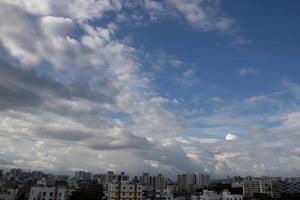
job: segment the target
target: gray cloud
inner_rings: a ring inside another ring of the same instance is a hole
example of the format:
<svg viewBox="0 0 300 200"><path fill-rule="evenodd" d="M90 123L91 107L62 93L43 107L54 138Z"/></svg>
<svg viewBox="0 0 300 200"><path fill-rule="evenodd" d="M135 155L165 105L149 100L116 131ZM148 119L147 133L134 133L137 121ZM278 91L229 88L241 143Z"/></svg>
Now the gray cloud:
<svg viewBox="0 0 300 200"><path fill-rule="evenodd" d="M95 150L112 150L131 149L149 149L150 145L151 145L146 138L141 137L128 133L123 133L123 134L117 137L111 137L109 136L100 138L100 140L96 142L91 142L93 143L89 145L89 147Z"/></svg>
<svg viewBox="0 0 300 200"><path fill-rule="evenodd" d="M37 136L45 138L51 138L60 140L73 141L80 141L85 140L93 136L93 134L77 130L68 129L62 130L48 129L44 128L40 128L35 131L35 132Z"/></svg>
<svg viewBox="0 0 300 200"><path fill-rule="evenodd" d="M299 106L297 102L288 107L279 95L267 94L240 100L239 99L223 100L211 105L212 109L207 113L200 107L201 112L194 112L188 117L182 117L182 112L165 108L162 102L170 101L160 96L154 89L148 77L143 74L142 63L138 57L139 51L128 44L117 39L115 33L118 27L114 22L96 27L91 26L88 20L103 16L107 11L119 11L123 5L118 1L107 1L106 5L98 1L87 1L84 7L78 7L80 1L76 0L71 5L62 0L62 6L56 5L51 0L35 4L35 8L31 1L7 1L0 3L0 26L0 41L7 54L19 62L16 66L4 63L0 64L0 126L1 156L0 165L4 166L8 165L55 171L69 171L77 169L83 169L95 172L110 170L125 170L134 174L143 170L173 174L185 171L206 171L212 174L225 175L238 173L243 175L270 172L286 174L300 171L299 156ZM230 19L219 12L218 7L213 7L212 17L205 10L200 1L191 0L187 5L175 0L170 0L168 5L172 5L171 10L175 11L174 17L181 16L199 30L229 31L231 26ZM156 11L168 8L158 2L146 1L146 9L150 9L154 22L160 15ZM293 93L292 100L297 96L299 87L296 83L286 82L285 86ZM167 63L183 67L183 63L175 57L166 57ZM225 141L226 133L234 133L239 140ZM269 111L264 114L250 112L263 108ZM79 29L79 35L74 36L74 29ZM192 71L187 71L186 77L190 78ZM261 105L267 101L269 106ZM269 97L275 99L270 102ZM70 12L78 9L78 12Z"/></svg>

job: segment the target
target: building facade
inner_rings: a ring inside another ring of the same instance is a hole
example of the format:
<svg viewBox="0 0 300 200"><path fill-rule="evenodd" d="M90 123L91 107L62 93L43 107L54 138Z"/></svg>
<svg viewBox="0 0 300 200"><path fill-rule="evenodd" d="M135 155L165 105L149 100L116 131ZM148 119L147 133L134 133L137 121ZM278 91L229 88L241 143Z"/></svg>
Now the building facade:
<svg viewBox="0 0 300 200"><path fill-rule="evenodd" d="M142 185L138 184L133 184L125 183L119 182L121 183L113 183L108 185L107 200L141 200L143 195Z"/></svg>
<svg viewBox="0 0 300 200"><path fill-rule="evenodd" d="M209 186L210 184L210 177L209 175L205 173L203 174L204 173L199 173L196 177L196 186L199 188L204 188Z"/></svg>
<svg viewBox="0 0 300 200"><path fill-rule="evenodd" d="M162 191L166 189L167 187L168 181L165 177L161 175L163 174L159 174L156 176L152 176L148 174L150 173L143 173L143 175L139 177L139 183L143 185L145 189L152 190L154 190L153 189Z"/></svg>
<svg viewBox="0 0 300 200"><path fill-rule="evenodd" d="M196 174L192 173L185 173L183 174L177 175L177 180L178 188L179 192L191 192L196 184Z"/></svg>
<svg viewBox="0 0 300 200"><path fill-rule="evenodd" d="M82 171L79 171L75 172L75 178L79 180L87 181L91 180L92 176L93 175L89 172Z"/></svg>
<svg viewBox="0 0 300 200"><path fill-rule="evenodd" d="M259 193L266 194L273 198L280 198L280 192L279 188L278 181L267 178L251 178L253 179L248 179L243 181L243 195L246 197L253 197L255 193Z"/></svg>

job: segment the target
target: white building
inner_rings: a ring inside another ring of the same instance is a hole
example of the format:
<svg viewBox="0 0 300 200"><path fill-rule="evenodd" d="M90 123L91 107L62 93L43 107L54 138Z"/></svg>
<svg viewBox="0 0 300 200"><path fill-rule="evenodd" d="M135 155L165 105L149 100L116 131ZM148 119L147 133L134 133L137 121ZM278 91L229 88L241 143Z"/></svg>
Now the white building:
<svg viewBox="0 0 300 200"><path fill-rule="evenodd" d="M114 184L110 184L108 185L107 200L141 200L143 195L142 194L142 185L138 184L120 183L121 184L116 183Z"/></svg>
<svg viewBox="0 0 300 200"><path fill-rule="evenodd" d="M31 187L29 198L29 200L67 200L68 198L68 192L67 187L47 187L39 186L37 187Z"/></svg>
<svg viewBox="0 0 300 200"><path fill-rule="evenodd" d="M222 199L225 200L243 200L243 195L235 194L231 194L230 192L226 191L225 190L222 194Z"/></svg>
<svg viewBox="0 0 300 200"><path fill-rule="evenodd" d="M218 194L213 191L203 190L203 194L199 196L201 197L198 199L203 200L222 200L222 196Z"/></svg>
<svg viewBox="0 0 300 200"><path fill-rule="evenodd" d="M225 191L221 194L217 194L216 192L207 190L203 190L203 194L199 196L195 195L192 195L192 200L243 200L243 195L235 194L231 194L230 192L226 191Z"/></svg>
<svg viewBox="0 0 300 200"><path fill-rule="evenodd" d="M248 178L248 179L243 181L243 196L246 197L253 197L255 193L261 193L266 194L273 198L279 198L280 196L279 189L277 185L277 181L273 180L269 178Z"/></svg>

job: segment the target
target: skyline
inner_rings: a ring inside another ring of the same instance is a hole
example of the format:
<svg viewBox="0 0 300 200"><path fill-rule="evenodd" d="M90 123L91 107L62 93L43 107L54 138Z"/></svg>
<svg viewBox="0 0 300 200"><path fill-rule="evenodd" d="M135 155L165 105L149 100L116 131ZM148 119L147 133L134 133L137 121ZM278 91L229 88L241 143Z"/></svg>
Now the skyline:
<svg viewBox="0 0 300 200"><path fill-rule="evenodd" d="M282 0L272 1L247 0L243 1L197 0L167 0L163 1L143 0L62 0L58 1L20 0L3 0L0 4L0 168L29 168L58 173L73 172L77 170L96 171L125 171L131 174L147 171L153 174L161 173L169 177L184 172L206 172L214 176L248 175L295 176L300 173L300 66L300 26L299 1L292 0L287 3Z"/></svg>

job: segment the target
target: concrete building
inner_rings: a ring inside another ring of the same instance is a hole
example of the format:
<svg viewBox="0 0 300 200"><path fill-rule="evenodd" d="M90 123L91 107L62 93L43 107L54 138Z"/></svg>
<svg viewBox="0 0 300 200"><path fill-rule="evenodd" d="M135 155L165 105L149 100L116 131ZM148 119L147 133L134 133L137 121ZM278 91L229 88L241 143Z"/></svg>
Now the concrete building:
<svg viewBox="0 0 300 200"><path fill-rule="evenodd" d="M184 173L186 174L177 175L177 181L179 192L191 192L193 190L196 183L196 174L192 173Z"/></svg>
<svg viewBox="0 0 300 200"><path fill-rule="evenodd" d="M218 194L213 191L203 190L203 194L201 195L200 196L199 200L222 200L222 196Z"/></svg>
<svg viewBox="0 0 300 200"><path fill-rule="evenodd" d="M91 180L92 176L93 175L89 172L82 171L79 171L75 172L75 178L79 180L87 181Z"/></svg>
<svg viewBox="0 0 300 200"><path fill-rule="evenodd" d="M203 194L198 196L193 194L191 200L243 200L243 195L235 194L231 194L230 192L226 191L225 191L221 194L217 194L215 191L203 190Z"/></svg>
<svg viewBox="0 0 300 200"><path fill-rule="evenodd" d="M12 168L10 172L11 176L16 177L17 177L21 176L23 171L21 170L23 169L17 168Z"/></svg>
<svg viewBox="0 0 300 200"><path fill-rule="evenodd" d="M67 187L59 187L61 186L55 187L49 187L37 186L35 187L31 187L29 198L29 200L67 200L69 195Z"/></svg>
<svg viewBox="0 0 300 200"><path fill-rule="evenodd" d="M293 194L300 193L300 180L289 180L288 178L288 180L280 182L280 192L282 193L289 194Z"/></svg>
<svg viewBox="0 0 300 200"><path fill-rule="evenodd" d="M143 195L142 185L138 184L130 184L125 182L122 182L118 183L112 183L108 185L107 200L141 200Z"/></svg>
<svg viewBox="0 0 300 200"><path fill-rule="evenodd" d="M203 174L204 173L199 173L196 177L196 186L199 188L204 188L209 186L210 184L210 177L209 175L205 173Z"/></svg>
<svg viewBox="0 0 300 200"><path fill-rule="evenodd" d="M0 194L0 200L15 200L18 194L18 191L20 190L16 189L8 189L8 190Z"/></svg>
<svg viewBox="0 0 300 200"><path fill-rule="evenodd" d="M252 178L243 181L243 193L244 197L253 197L255 193L261 193L266 194L273 198L280 198L280 193L279 188L277 183L279 183L277 181L267 178Z"/></svg>
<svg viewBox="0 0 300 200"><path fill-rule="evenodd" d="M230 192L226 191L225 190L222 194L222 200L243 200L243 195L237 194L231 194Z"/></svg>
<svg viewBox="0 0 300 200"><path fill-rule="evenodd" d="M129 181L129 175L127 175L123 172L122 171L119 175L115 174L114 173L113 171L109 171L105 174L97 174L93 176L93 179L98 181L98 183L102 184L107 185L111 183L114 183L118 181L118 179L121 179L121 181Z"/></svg>
<svg viewBox="0 0 300 200"><path fill-rule="evenodd" d="M160 174L156 175L158 176L152 176L148 174L150 173L143 173L143 175L139 177L139 181L144 187L145 188L149 190L153 190L153 189L162 191L166 189L167 188L167 184L168 182L167 178L166 178Z"/></svg>

